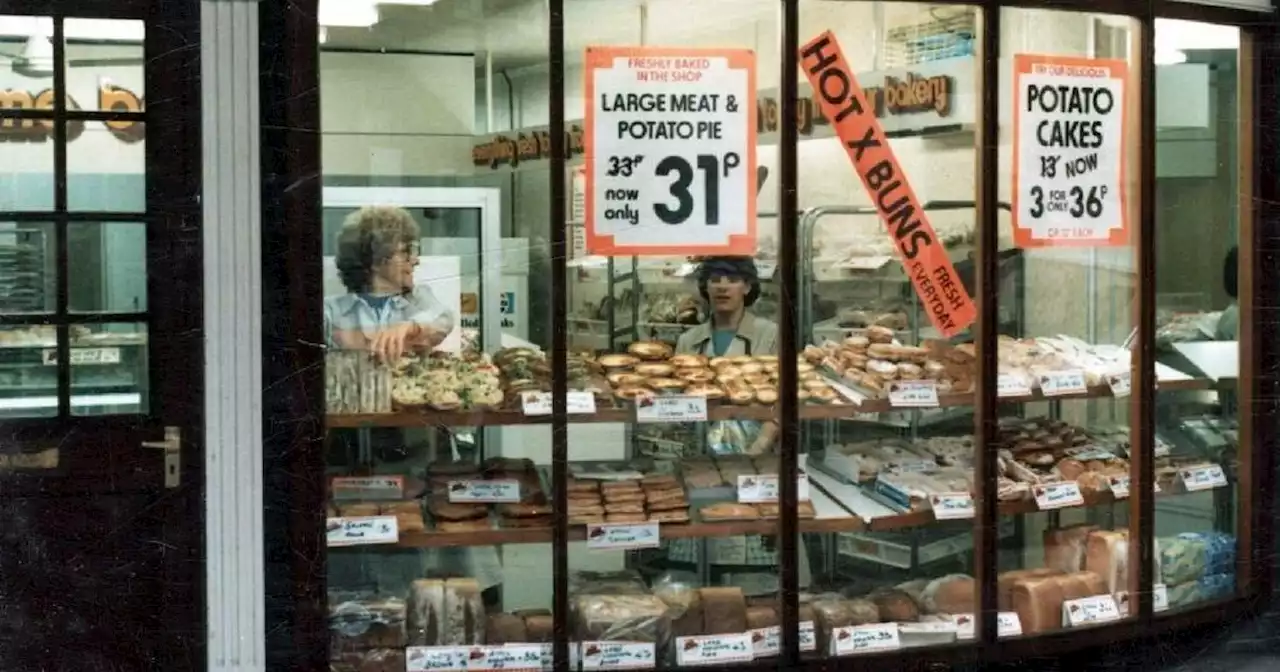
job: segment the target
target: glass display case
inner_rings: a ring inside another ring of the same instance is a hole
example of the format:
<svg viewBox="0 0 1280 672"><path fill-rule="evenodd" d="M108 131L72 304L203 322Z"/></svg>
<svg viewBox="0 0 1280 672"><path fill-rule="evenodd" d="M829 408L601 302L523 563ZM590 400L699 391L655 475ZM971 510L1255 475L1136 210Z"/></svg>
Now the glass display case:
<svg viewBox="0 0 1280 672"><path fill-rule="evenodd" d="M521 75L519 89L536 89L549 116L476 135L471 176L455 188L325 190L326 506L331 670L640 669L905 657L963 662L994 648L1013 661L1046 641L1081 648L1211 620L1239 609L1255 588L1242 504L1260 495L1251 462L1247 352L1255 327L1246 319L1254 221L1238 207L1249 127L1242 29L1075 11L883 2L720 3L721 32L684 31L678 2L563 1L544 34L553 66ZM710 131L695 151L614 120L619 109L674 132L699 106ZM695 226L740 225L750 245L690 243ZM638 192L660 194L629 228L619 225L628 177ZM1203 47L1186 37L1199 29L1221 33L1228 47ZM1151 60L1167 48L1183 55L1178 63Z"/></svg>

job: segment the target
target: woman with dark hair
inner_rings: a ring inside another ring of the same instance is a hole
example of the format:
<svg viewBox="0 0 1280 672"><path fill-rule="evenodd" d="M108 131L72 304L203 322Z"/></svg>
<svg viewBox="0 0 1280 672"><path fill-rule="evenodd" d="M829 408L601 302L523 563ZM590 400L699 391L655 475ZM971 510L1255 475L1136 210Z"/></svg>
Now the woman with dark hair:
<svg viewBox="0 0 1280 672"><path fill-rule="evenodd" d="M758 272L753 260L747 257L709 257L700 262L696 277L699 292L710 308L707 321L683 333L677 341L676 352L683 354L699 354L707 356L777 355L778 327L774 322L753 314L749 309L758 299L761 291ZM700 539L674 540L666 544L668 567L692 571L697 567L700 554L705 547L716 583L741 586L747 594L769 594L777 591L777 546L772 537L753 536L707 540L704 548ZM771 421L762 422L735 420L709 423L706 437L710 450L717 454L763 454L772 450L779 433L779 426ZM807 586L811 580L807 554L801 542L799 569L801 586Z"/></svg>
<svg viewBox="0 0 1280 672"><path fill-rule="evenodd" d="M1223 311L1218 321L1215 331L1215 340L1236 340L1238 336L1239 311L1238 304L1238 246L1233 246L1226 255L1223 268L1223 286L1231 301L1230 305Z"/></svg>

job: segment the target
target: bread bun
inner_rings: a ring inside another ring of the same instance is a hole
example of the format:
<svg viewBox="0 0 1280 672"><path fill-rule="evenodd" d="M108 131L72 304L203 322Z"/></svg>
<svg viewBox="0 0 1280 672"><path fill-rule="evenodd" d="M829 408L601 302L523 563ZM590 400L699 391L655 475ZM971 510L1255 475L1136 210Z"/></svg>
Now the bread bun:
<svg viewBox="0 0 1280 672"><path fill-rule="evenodd" d="M624 354L608 354L600 357L596 362L601 366L607 369L618 368L629 368L635 366L639 361L636 357Z"/></svg>
<svg viewBox="0 0 1280 672"><path fill-rule="evenodd" d="M642 385L646 380L645 376L631 372L620 371L620 372L611 373L606 376L606 380L615 387L634 385Z"/></svg>
<svg viewBox="0 0 1280 672"><path fill-rule="evenodd" d="M660 392L673 392L683 390L686 386L686 382L677 378L653 378L648 380L648 386L653 389Z"/></svg>
<svg viewBox="0 0 1280 672"><path fill-rule="evenodd" d="M672 354L672 348L664 343L656 341L642 341L633 343L627 348L627 352L632 355L641 359L651 361L668 359Z"/></svg>
<svg viewBox="0 0 1280 672"><path fill-rule="evenodd" d="M778 401L778 391L774 388L763 388L755 390L755 398L758 403L766 405L772 405Z"/></svg>
<svg viewBox="0 0 1280 672"><path fill-rule="evenodd" d="M739 405L744 405L752 403L755 399L755 393L749 388L736 387L728 392L728 399L733 403Z"/></svg>
<svg viewBox="0 0 1280 672"><path fill-rule="evenodd" d="M850 336L845 338L841 344L842 347L853 351L864 351L870 346L871 342L869 338L865 336Z"/></svg>
<svg viewBox="0 0 1280 672"><path fill-rule="evenodd" d="M703 368L709 365L706 357L702 355L686 354L679 354L671 357L667 362L676 367L683 368L694 367Z"/></svg>
<svg viewBox="0 0 1280 672"><path fill-rule="evenodd" d="M643 376L654 377L670 377L674 372L676 368L669 364L661 363L641 363L634 367L635 373Z"/></svg>
<svg viewBox="0 0 1280 672"><path fill-rule="evenodd" d="M717 385L701 384L694 384L684 390L685 394L693 396L701 396L711 400L717 400L725 397L725 393L721 387Z"/></svg>
<svg viewBox="0 0 1280 672"><path fill-rule="evenodd" d="M690 383L707 383L716 379L716 375L712 370L701 368L685 368L676 370L674 374L675 377Z"/></svg>
<svg viewBox="0 0 1280 672"><path fill-rule="evenodd" d="M642 385L629 385L619 387L614 391L614 395L620 399L629 400L633 400L639 397L652 395L654 391L649 388Z"/></svg>
<svg viewBox="0 0 1280 672"><path fill-rule="evenodd" d="M891 329L881 326L870 326L864 332L866 337L871 344L880 343L891 343L894 338L895 332Z"/></svg>

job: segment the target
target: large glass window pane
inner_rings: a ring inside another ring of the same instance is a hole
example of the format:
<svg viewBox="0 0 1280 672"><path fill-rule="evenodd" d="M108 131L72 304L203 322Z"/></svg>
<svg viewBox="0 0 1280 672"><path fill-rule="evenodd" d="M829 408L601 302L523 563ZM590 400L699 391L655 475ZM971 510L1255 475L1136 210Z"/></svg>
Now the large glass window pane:
<svg viewBox="0 0 1280 672"><path fill-rule="evenodd" d="M1137 203L1137 140L1136 22L1121 16L1009 8L1002 16L1000 199L1010 207L1001 217L1000 244L1016 263L1012 290L1000 293L1001 312L1018 316L1015 323L1001 326L998 354L1002 408L999 441L1002 520L1013 520L1014 534L1001 541L998 561L1001 610L1016 614L1022 634L1030 636L1119 620L1129 579L1127 497L1129 458L1124 440L1131 422L1125 382L1130 368L1129 349L1139 279L1135 274Z"/></svg>
<svg viewBox="0 0 1280 672"><path fill-rule="evenodd" d="M1156 462L1157 481L1164 495L1156 500L1157 582L1161 607L1174 610L1235 595L1236 521L1240 494L1236 483L1240 454L1238 384L1240 313L1240 135L1240 30L1234 27L1173 20L1156 20L1157 173L1155 182L1157 246L1157 364L1172 380L1157 390L1157 436L1163 441Z"/></svg>
<svg viewBox="0 0 1280 672"><path fill-rule="evenodd" d="M55 230L53 224L32 222L10 223L0 223L0 313L7 315L41 313L53 313L56 309L57 283Z"/></svg>

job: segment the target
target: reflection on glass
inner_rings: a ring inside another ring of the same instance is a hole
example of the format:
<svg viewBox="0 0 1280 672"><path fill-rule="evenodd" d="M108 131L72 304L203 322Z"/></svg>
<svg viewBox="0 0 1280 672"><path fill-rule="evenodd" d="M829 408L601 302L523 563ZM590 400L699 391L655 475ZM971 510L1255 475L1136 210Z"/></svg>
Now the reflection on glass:
<svg viewBox="0 0 1280 672"><path fill-rule="evenodd" d="M56 273L56 244L53 225L45 223L22 222L18 223L0 223L0 313L9 314L50 313L56 309L57 278Z"/></svg>
<svg viewBox="0 0 1280 672"><path fill-rule="evenodd" d="M148 337L145 325L140 323L108 323L92 325L70 325L71 409L72 415L85 415L143 414L149 410L149 364L147 354ZM48 362L56 356L54 350L46 349L43 357Z"/></svg>
<svg viewBox="0 0 1280 672"><path fill-rule="evenodd" d="M1239 165L1239 31L1236 27L1157 19L1155 36L1157 57L1157 220L1157 365L1183 379L1157 390L1157 482L1162 491L1178 496L1157 498L1155 510L1157 609L1177 609L1235 595L1237 484L1239 450L1237 389L1239 358L1238 245L1240 238L1238 176L1233 167Z"/></svg>
<svg viewBox="0 0 1280 672"><path fill-rule="evenodd" d="M0 154L4 159L4 169L0 171L0 211L33 211L52 210L54 205L54 145L56 130L52 119L53 101L51 96L40 93L51 89L51 75L47 75L43 82L39 79L32 80L30 85L0 89L0 108L7 110L38 110L48 115L44 118L0 118ZM17 54L0 54L0 68L20 70ZM0 21L8 22L22 17L0 16Z"/></svg>
<svg viewBox="0 0 1280 672"><path fill-rule="evenodd" d="M145 123L136 120L100 121L82 121L72 120L68 122L67 168L68 176L67 191L68 209L72 211L143 212L146 208L145 157Z"/></svg>
<svg viewBox="0 0 1280 672"><path fill-rule="evenodd" d="M68 225L68 256L70 269L68 296L69 310L73 312L145 312L147 304L146 227L140 223L85 223L73 222Z"/></svg>
<svg viewBox="0 0 1280 672"><path fill-rule="evenodd" d="M64 21L65 55L65 70L71 109L94 110L127 113L141 113L145 107L145 87L143 61L144 22L140 20L90 19L69 18ZM117 130L129 129L128 125L118 123L111 126ZM48 35L52 35L50 25Z"/></svg>
<svg viewBox="0 0 1280 672"><path fill-rule="evenodd" d="M0 417L7 418L42 417L57 416L57 367L46 362L51 354L56 356L56 329L48 326L0 327Z"/></svg>

